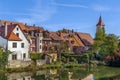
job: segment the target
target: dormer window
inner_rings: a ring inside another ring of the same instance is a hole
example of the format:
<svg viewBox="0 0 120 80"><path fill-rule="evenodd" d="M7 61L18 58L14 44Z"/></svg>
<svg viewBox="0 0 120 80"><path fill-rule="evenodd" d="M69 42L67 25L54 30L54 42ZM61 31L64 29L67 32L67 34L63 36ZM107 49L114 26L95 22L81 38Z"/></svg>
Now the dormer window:
<svg viewBox="0 0 120 80"><path fill-rule="evenodd" d="M75 43L72 39L71 43L74 44Z"/></svg>
<svg viewBox="0 0 120 80"><path fill-rule="evenodd" d="M19 37L19 33L16 33L17 37Z"/></svg>
<svg viewBox="0 0 120 80"><path fill-rule="evenodd" d="M17 32L19 29L20 28L17 28Z"/></svg>

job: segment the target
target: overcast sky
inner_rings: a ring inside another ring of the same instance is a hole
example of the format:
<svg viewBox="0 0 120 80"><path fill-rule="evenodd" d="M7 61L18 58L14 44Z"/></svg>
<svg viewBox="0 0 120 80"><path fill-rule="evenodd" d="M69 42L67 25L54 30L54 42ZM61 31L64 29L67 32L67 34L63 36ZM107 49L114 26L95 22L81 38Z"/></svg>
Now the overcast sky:
<svg viewBox="0 0 120 80"><path fill-rule="evenodd" d="M52 31L57 31L57 30L65 28L70 29L74 29L74 31L89 33L94 37L96 29L96 25L98 21L100 14L101 14L103 21L106 26L105 27L106 33L112 33L118 35L116 36L120 36L120 0L0 0L0 18L1 20L5 20L16 21L26 23L31 25L35 24L38 26L43 26L45 30L46 29Z"/></svg>

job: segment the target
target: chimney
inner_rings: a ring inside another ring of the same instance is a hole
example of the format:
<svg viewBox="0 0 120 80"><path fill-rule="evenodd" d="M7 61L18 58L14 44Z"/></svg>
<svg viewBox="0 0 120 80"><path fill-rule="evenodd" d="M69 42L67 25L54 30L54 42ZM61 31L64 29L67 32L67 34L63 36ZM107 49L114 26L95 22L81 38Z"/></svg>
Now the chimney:
<svg viewBox="0 0 120 80"><path fill-rule="evenodd" d="M72 33L74 33L74 30L72 28Z"/></svg>
<svg viewBox="0 0 120 80"><path fill-rule="evenodd" d="M25 23L25 26L27 26L27 23Z"/></svg>
<svg viewBox="0 0 120 80"><path fill-rule="evenodd" d="M59 32L59 36L62 37L62 32Z"/></svg>
<svg viewBox="0 0 120 80"><path fill-rule="evenodd" d="M10 25L11 26L14 24L11 22Z"/></svg>
<svg viewBox="0 0 120 80"><path fill-rule="evenodd" d="M0 19L0 28L2 25L2 23Z"/></svg>
<svg viewBox="0 0 120 80"><path fill-rule="evenodd" d="M5 29L5 37L7 37L8 30L7 26L8 28L7 22L4 23Z"/></svg>
<svg viewBox="0 0 120 80"><path fill-rule="evenodd" d="M33 24L34 27L37 25Z"/></svg>

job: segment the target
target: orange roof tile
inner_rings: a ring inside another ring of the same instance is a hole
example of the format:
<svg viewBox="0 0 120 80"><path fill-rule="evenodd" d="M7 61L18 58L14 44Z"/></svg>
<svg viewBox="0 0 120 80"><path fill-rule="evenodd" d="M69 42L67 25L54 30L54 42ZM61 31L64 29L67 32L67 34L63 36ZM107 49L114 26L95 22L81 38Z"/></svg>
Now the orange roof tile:
<svg viewBox="0 0 120 80"><path fill-rule="evenodd" d="M73 37L78 44L79 46L83 46L84 48L84 45L77 35L73 35Z"/></svg>
<svg viewBox="0 0 120 80"><path fill-rule="evenodd" d="M24 24L20 22L15 22L3 20L0 20L0 21L4 27L5 22L9 25L14 24L18 24L22 30L26 30L26 28Z"/></svg>
<svg viewBox="0 0 120 80"><path fill-rule="evenodd" d="M50 32L50 37L54 40L62 40L57 34L57 32Z"/></svg>
<svg viewBox="0 0 120 80"><path fill-rule="evenodd" d="M68 38L69 34L68 33L64 33L60 32L57 34L59 35L61 39L65 41L65 40L69 40L69 36Z"/></svg>
<svg viewBox="0 0 120 80"><path fill-rule="evenodd" d="M78 35L84 43L86 45L91 45L95 42L94 41L90 34L86 33L77 33Z"/></svg>
<svg viewBox="0 0 120 80"><path fill-rule="evenodd" d="M8 40L15 41L20 41L22 40L18 37L12 32L11 33L8 37Z"/></svg>
<svg viewBox="0 0 120 80"><path fill-rule="evenodd" d="M26 30L29 31L34 31L43 32L45 30L41 27L34 26L30 26L26 25Z"/></svg>

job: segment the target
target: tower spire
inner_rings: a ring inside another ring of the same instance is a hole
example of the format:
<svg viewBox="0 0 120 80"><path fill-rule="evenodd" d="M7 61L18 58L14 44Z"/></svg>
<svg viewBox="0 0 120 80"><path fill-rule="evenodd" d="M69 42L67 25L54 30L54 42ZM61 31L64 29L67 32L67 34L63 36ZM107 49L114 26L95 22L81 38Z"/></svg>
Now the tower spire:
<svg viewBox="0 0 120 80"><path fill-rule="evenodd" d="M99 28L103 28L105 25L102 20L102 19L101 15L100 15L98 23L95 25Z"/></svg>

